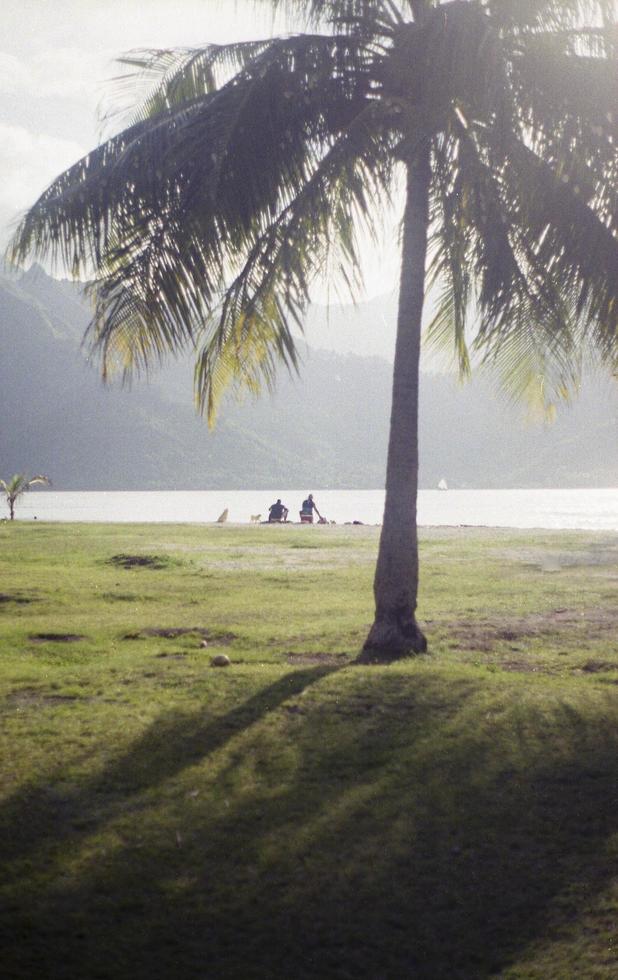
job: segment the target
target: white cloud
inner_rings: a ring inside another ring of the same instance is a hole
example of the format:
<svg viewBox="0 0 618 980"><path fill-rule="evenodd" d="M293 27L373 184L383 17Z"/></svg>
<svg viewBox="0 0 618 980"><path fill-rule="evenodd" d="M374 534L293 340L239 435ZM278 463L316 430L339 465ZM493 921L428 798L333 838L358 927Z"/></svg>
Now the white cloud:
<svg viewBox="0 0 618 980"><path fill-rule="evenodd" d="M87 151L75 142L32 132L21 126L0 124L0 206L5 214L14 214L30 205L57 175L81 157Z"/></svg>
<svg viewBox="0 0 618 980"><path fill-rule="evenodd" d="M3 35L0 46L17 54L76 45L92 51L111 48L115 55L132 47L198 44L207 41L220 41L252 37L284 29L283 17L273 18L271 4L254 4L253 0L145 0L3 0L2 9Z"/></svg>
<svg viewBox="0 0 618 980"><path fill-rule="evenodd" d="M206 40L221 41L267 33L272 24L269 16L257 17L252 1L235 3L231 0L123 0L4 0L2 7L3 34L0 38L0 169L0 239L6 237L3 226L21 210L30 205L56 175L95 145L101 135L96 109L109 107L114 101L114 88L107 80L123 71L113 60L123 52L136 47L196 44Z"/></svg>
<svg viewBox="0 0 618 980"><path fill-rule="evenodd" d="M113 52L91 52L75 47L49 49L27 57L20 57L0 50L0 96L17 97L23 99L58 99L67 98L93 105L99 100L106 79L113 73L112 62Z"/></svg>
<svg viewBox="0 0 618 980"><path fill-rule="evenodd" d="M30 94L32 90L33 80L31 71L23 61L14 55L0 51L0 96L11 96L17 94Z"/></svg>
<svg viewBox="0 0 618 980"><path fill-rule="evenodd" d="M106 84L111 77L123 72L113 59L130 48L199 44L206 40L219 42L258 36L282 29L281 21L273 26L269 4L261 4L262 16L251 0L102 0L3 0L2 13L3 34L0 40L0 134L0 251L17 214L32 204L54 177L93 147L108 130L97 125L97 107L108 108L118 100L116 87ZM398 256L396 222L390 222L377 250L364 243L367 295L386 291L386 283L396 278Z"/></svg>
<svg viewBox="0 0 618 980"><path fill-rule="evenodd" d="M74 47L52 48L38 54L32 59L30 67L34 78L35 90L39 97L70 98L93 103L99 98L102 84L110 76L112 51L107 57L105 52L97 51L88 51Z"/></svg>

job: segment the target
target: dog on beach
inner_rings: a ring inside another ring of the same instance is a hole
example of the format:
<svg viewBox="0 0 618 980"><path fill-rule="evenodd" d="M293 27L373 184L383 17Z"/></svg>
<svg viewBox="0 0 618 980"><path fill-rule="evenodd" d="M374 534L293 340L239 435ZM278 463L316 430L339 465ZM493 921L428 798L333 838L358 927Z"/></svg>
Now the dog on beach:
<svg viewBox="0 0 618 980"><path fill-rule="evenodd" d="M251 523L259 523L261 519L262 514L258 514L256 515L251 515L250 517Z"/></svg>

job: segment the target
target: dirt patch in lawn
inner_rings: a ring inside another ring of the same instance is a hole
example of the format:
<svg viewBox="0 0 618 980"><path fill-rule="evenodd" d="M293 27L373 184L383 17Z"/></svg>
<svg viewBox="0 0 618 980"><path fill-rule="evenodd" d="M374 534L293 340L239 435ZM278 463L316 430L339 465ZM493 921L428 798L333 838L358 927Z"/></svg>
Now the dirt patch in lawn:
<svg viewBox="0 0 618 980"><path fill-rule="evenodd" d="M141 555L117 554L108 559L107 563L119 567L127 569L138 568L162 569L168 567L170 563L170 559L164 556L152 555Z"/></svg>
<svg viewBox="0 0 618 980"><path fill-rule="evenodd" d="M534 635L534 630L523 625L506 629L495 626L489 622L480 624L468 624L459 622L447 625L448 635L455 649L470 651L489 652L506 643L515 644Z"/></svg>
<svg viewBox="0 0 618 980"><path fill-rule="evenodd" d="M103 592L97 594L96 598L111 602L128 602L126 603L148 602L157 601L155 597L133 593L109 592Z"/></svg>
<svg viewBox="0 0 618 980"><path fill-rule="evenodd" d="M347 655L343 653L339 654L319 653L296 653L290 652L285 655L288 663L292 665L325 665L340 666L344 665L347 659Z"/></svg>
<svg viewBox="0 0 618 980"><path fill-rule="evenodd" d="M614 671L618 670L618 660L613 663L605 661L600 661L590 660L581 668L582 672L592 674L610 671Z"/></svg>
<svg viewBox="0 0 618 980"><path fill-rule="evenodd" d="M26 687L11 692L5 696L5 700L8 704L27 705L37 705L70 703L77 701L89 700L76 695L49 694L35 687Z"/></svg>
<svg viewBox="0 0 618 980"><path fill-rule="evenodd" d="M490 652L505 644L517 644L550 633L557 634L584 630L588 638L592 639L607 636L614 637L618 632L618 610L597 608L588 610L560 608L541 613L536 613L521 617L501 617L494 622L490 619L469 623L464 621L446 622L442 624L446 629L449 637L455 644L457 649Z"/></svg>
<svg viewBox="0 0 618 980"><path fill-rule="evenodd" d="M7 603L24 604L28 604L36 601L33 597L20 593L0 593L0 606Z"/></svg>
<svg viewBox="0 0 618 980"><path fill-rule="evenodd" d="M229 645L236 638L235 634L228 632L217 633L211 629L200 627L171 627L157 628L153 627L129 632L123 635L122 639L127 640L136 640L157 637L155 638L176 639L183 636L192 635L217 645Z"/></svg>
<svg viewBox="0 0 618 980"><path fill-rule="evenodd" d="M49 632L40 632L42 633L29 634L29 640L36 643L54 642L65 643L71 643L80 641L86 639L83 635L67 633Z"/></svg>
<svg viewBox="0 0 618 980"><path fill-rule="evenodd" d="M551 546L545 548L542 544L537 547L530 547L499 549L500 555L510 561L520 562L536 570L546 572L557 572L563 569L576 568L604 567L608 569L618 564L618 555L615 538L602 536L596 543L584 548L575 547L569 550L558 550ZM572 533L577 536L577 531Z"/></svg>
<svg viewBox="0 0 618 980"><path fill-rule="evenodd" d="M554 672L547 668L525 660L507 660L500 663L500 668L505 671L519 673L541 673L545 674Z"/></svg>

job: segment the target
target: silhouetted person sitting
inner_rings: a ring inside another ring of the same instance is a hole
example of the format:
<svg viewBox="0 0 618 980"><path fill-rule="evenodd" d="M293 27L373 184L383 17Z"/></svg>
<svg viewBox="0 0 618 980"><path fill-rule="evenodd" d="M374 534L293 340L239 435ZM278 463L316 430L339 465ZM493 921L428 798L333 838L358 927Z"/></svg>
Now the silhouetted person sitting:
<svg viewBox="0 0 618 980"><path fill-rule="evenodd" d="M320 520L322 519L317 507L313 499L313 495L309 494L307 498L302 503L300 513L300 517L301 523L313 523L313 513L315 512Z"/></svg>
<svg viewBox="0 0 618 980"><path fill-rule="evenodd" d="M269 509L269 523L287 521L288 509L282 503L281 499L278 499Z"/></svg>

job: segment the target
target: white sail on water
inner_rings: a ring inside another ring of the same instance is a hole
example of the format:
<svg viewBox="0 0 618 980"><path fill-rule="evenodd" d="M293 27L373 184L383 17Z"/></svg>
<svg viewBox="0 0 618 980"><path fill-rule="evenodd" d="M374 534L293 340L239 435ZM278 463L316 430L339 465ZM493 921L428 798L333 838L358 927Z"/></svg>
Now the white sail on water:
<svg viewBox="0 0 618 980"><path fill-rule="evenodd" d="M441 490L448 490L448 486L446 481L443 477L439 482L438 485L438 489Z"/></svg>

